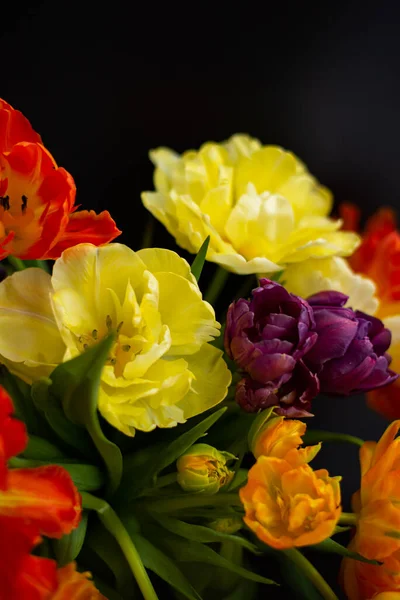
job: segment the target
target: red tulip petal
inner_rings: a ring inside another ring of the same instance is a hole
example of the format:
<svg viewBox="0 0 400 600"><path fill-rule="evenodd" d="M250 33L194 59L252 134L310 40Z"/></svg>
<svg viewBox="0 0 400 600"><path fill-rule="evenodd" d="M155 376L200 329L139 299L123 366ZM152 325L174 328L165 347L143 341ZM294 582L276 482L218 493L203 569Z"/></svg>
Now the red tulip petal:
<svg viewBox="0 0 400 600"><path fill-rule="evenodd" d="M20 519L6 518L0 517L0 554L2 558L0 562L0 600L47 600L57 587L57 574L55 561L41 558L30 555L31 549L41 541L37 531L37 527Z"/></svg>
<svg viewBox="0 0 400 600"><path fill-rule="evenodd" d="M65 249L80 243L91 243L97 246L108 243L122 233L117 227L115 222L108 211L104 211L97 215L94 211L85 211L74 212L70 216L68 224L63 234L55 246L51 248L47 254L46 258L55 259L59 257Z"/></svg>
<svg viewBox="0 0 400 600"><path fill-rule="evenodd" d="M0 99L0 152L5 152L10 150L16 144L23 141L37 143L41 143L41 136L34 131L29 122L20 111L14 109L5 101Z"/></svg>
<svg viewBox="0 0 400 600"><path fill-rule="evenodd" d="M60 537L78 526L81 515L81 501L80 496L67 471L60 466L46 466L29 469L14 469L9 471L7 479L7 490L0 495L0 514L4 517L20 518L36 525L41 534L51 537Z"/></svg>
<svg viewBox="0 0 400 600"><path fill-rule="evenodd" d="M11 457L20 453L27 446L27 435L25 425L20 421L11 416L13 412L13 407L11 399L5 390L0 387L0 490L6 489L7 483L7 460Z"/></svg>

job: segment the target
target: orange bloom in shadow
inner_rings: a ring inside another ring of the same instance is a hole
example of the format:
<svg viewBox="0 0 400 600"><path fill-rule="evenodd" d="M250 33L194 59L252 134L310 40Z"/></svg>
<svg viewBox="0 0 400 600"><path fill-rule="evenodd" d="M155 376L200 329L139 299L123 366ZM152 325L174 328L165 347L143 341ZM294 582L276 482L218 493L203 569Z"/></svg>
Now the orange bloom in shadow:
<svg viewBox="0 0 400 600"><path fill-rule="evenodd" d="M92 211L84 211L76 212L75 200L76 190L73 178L65 169L58 167L54 159L42 144L40 136L34 131L25 117L0 98L0 260L9 255L17 256L22 259L57 259L64 249L82 242L88 242L97 245L108 243L121 233L109 213L105 211L97 215Z"/></svg>
<svg viewBox="0 0 400 600"><path fill-rule="evenodd" d="M76 563L73 562L57 570L57 588L55 592L51 597L51 600L69 600L73 599L80 600L107 600L94 586L90 579L91 575L89 572L80 573L76 571Z"/></svg>
<svg viewBox="0 0 400 600"><path fill-rule="evenodd" d="M367 221L360 246L349 260L354 271L365 275L372 279L376 285L379 302L379 307L375 316L384 321L386 327L392 331L392 343L389 349L389 353L392 358L391 369L400 373L400 233L397 229L396 216L394 211L390 208L381 208ZM389 419L400 418L400 380L398 379L387 387L374 390L367 394L367 400L369 406ZM344 229L358 230L360 218L360 209L352 204L342 204L339 210L344 223Z"/></svg>
<svg viewBox="0 0 400 600"><path fill-rule="evenodd" d="M81 515L81 498L67 471L59 466L49 466L27 469L8 469L6 460L23 451L27 443L27 437L24 424L12 417L13 408L11 400L3 388L0 388L0 557L0 600L62 600L66 599L99 600L103 598L87 578L87 574L76 573L74 564L58 571L55 561L31 555L32 549L41 542L42 535L57 538L69 533L78 526Z"/></svg>
<svg viewBox="0 0 400 600"><path fill-rule="evenodd" d="M304 464L295 468L285 460L273 457L260 456L255 464L249 471L247 483L239 492L245 511L244 521L262 542L276 549L285 549L316 544L331 536L341 514L339 477L330 477L327 471L323 469L315 471L308 465Z"/></svg>
<svg viewBox="0 0 400 600"><path fill-rule="evenodd" d="M382 562L381 567L344 558L342 569L342 580L345 591L350 600L360 600L375 598L375 594L382 592L400 593L400 535L400 438L396 438L400 425L400 421L394 421L386 430L378 443L366 442L360 450L361 476L361 488L353 497L353 509L357 514L357 532L350 545L350 549L354 550L369 559Z"/></svg>
<svg viewBox="0 0 400 600"><path fill-rule="evenodd" d="M285 459L288 462L294 467L302 464L309 463L316 455L321 448L321 444L299 448L303 443L302 437L306 432L306 424L298 420L285 419L283 416L275 417L267 421L266 425L261 431L254 441L252 450L255 458L262 456L267 456Z"/></svg>

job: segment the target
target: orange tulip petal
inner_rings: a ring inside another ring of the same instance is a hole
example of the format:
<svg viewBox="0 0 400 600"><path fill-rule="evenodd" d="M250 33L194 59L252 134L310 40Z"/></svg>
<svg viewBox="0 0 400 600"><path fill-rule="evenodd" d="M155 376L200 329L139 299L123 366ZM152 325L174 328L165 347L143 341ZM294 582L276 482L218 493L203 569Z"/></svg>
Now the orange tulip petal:
<svg viewBox="0 0 400 600"><path fill-rule="evenodd" d="M9 471L7 481L7 490L0 495L0 515L9 517L20 518L35 524L43 535L51 537L60 537L78 526L81 514L81 501L80 496L72 481L70 476L66 470L58 466L46 466L29 469L14 469Z"/></svg>
<svg viewBox="0 0 400 600"><path fill-rule="evenodd" d="M51 596L51 600L107 600L95 587L92 581L90 580L91 574L87 572L83 573L76 572L76 563L73 562L58 570L57 575L58 587L55 593Z"/></svg>
<svg viewBox="0 0 400 600"><path fill-rule="evenodd" d="M65 249L80 243L91 243L97 246L108 243L121 234L121 232L117 227L115 222L108 211L104 211L97 215L94 211L88 211L84 210L71 214L65 230L55 246L48 251L46 258L57 259Z"/></svg>
<svg viewBox="0 0 400 600"><path fill-rule="evenodd" d="M372 465L373 466L387 453L391 445L395 439L400 429L400 420L396 420L391 423L387 428L381 438L377 444L374 454Z"/></svg>
<svg viewBox="0 0 400 600"><path fill-rule="evenodd" d="M367 400L368 406L382 415L389 420L400 419L400 380L398 379L388 386L383 388L379 388L367 393Z"/></svg>
<svg viewBox="0 0 400 600"><path fill-rule="evenodd" d="M14 109L8 103L1 99L0 100L0 152L4 152L8 151L16 144L23 141L37 143L41 143L41 136L34 131L29 122L20 111Z"/></svg>
<svg viewBox="0 0 400 600"><path fill-rule="evenodd" d="M343 222L342 229L346 231L353 231L357 232L359 229L360 220L361 216L361 212L360 208L356 205L351 203L341 203L339 206L339 216Z"/></svg>

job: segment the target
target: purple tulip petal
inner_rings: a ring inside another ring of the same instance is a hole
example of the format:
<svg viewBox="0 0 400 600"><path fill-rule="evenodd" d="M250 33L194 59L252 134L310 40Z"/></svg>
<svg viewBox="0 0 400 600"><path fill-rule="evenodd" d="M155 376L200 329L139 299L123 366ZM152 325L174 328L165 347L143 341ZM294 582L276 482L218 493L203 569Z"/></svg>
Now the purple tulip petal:
<svg viewBox="0 0 400 600"><path fill-rule="evenodd" d="M313 295L307 298L308 303L313 307L316 306L322 306L341 307L345 305L349 297L339 292L335 291L327 290L329 291L323 291Z"/></svg>
<svg viewBox="0 0 400 600"><path fill-rule="evenodd" d="M294 358L286 354L266 354L258 357L247 366L247 371L252 378L256 381L263 384L271 383L285 375L290 373L294 369L296 362Z"/></svg>

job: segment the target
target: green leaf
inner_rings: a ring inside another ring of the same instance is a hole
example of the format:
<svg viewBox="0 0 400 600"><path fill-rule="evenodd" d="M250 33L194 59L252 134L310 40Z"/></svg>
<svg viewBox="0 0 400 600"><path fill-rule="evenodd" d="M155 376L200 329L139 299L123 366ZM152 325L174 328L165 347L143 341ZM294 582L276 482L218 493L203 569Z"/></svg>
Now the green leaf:
<svg viewBox="0 0 400 600"><path fill-rule="evenodd" d="M31 434L40 435L42 429L40 415L36 410L31 398L30 391L30 386L25 382L10 372L4 365L0 365L0 383L6 390L10 396L13 402L15 416L24 422L30 435Z"/></svg>
<svg viewBox="0 0 400 600"><path fill-rule="evenodd" d="M52 393L61 399L65 414L74 423L85 426L104 462L108 473L107 495L111 495L119 486L122 475L123 465L121 452L117 445L108 440L102 431L99 420L97 408L101 374L106 360L114 341L114 335L109 335L93 347L87 350L82 354L75 358L58 366L51 374L52 385Z"/></svg>
<svg viewBox="0 0 400 600"><path fill-rule="evenodd" d="M31 389L31 396L34 404L38 410L42 412L53 432L68 446L76 450L85 457L95 459L96 457L96 451L90 438L85 429L74 424L68 420L60 405L59 401L50 393L50 388L52 384L51 380L46 378L41 378L33 383Z"/></svg>
<svg viewBox="0 0 400 600"><path fill-rule="evenodd" d="M352 551L333 540L329 538L321 542L309 547L312 549L324 552L333 553L338 554L345 557L354 559L363 562L374 565L379 565L383 563L375 560L371 560L364 557L358 553Z"/></svg>
<svg viewBox="0 0 400 600"><path fill-rule="evenodd" d="M204 436L209 428L219 419L226 410L225 406L213 413L192 428L181 435L173 441L165 448L159 449L155 455L152 451L150 460L143 466L139 474L134 470L134 478L129 477L119 491L118 498L126 502L133 500L144 488L148 488L154 483L159 472L166 468L178 458L200 438Z"/></svg>
<svg viewBox="0 0 400 600"><path fill-rule="evenodd" d="M251 451L254 441L259 434L265 426L266 423L273 415L274 406L264 410L259 413L253 422L249 430L248 435L248 446Z"/></svg>
<svg viewBox="0 0 400 600"><path fill-rule="evenodd" d="M284 597L296 598L298 600L322 600L322 597L311 582L299 568L299 567L286 557L284 553L277 551L276 550L275 555L279 562L280 567L281 579L282 579L284 588L288 588L293 591L294 595L285 595Z"/></svg>
<svg viewBox="0 0 400 600"><path fill-rule="evenodd" d="M27 468L52 465L62 466L70 475L74 483L80 491L94 491L103 487L105 480L103 474L96 466L87 464L61 462L56 460L55 461L49 460L44 461L27 459L16 457L10 458L9 465L13 468Z"/></svg>
<svg viewBox="0 0 400 600"><path fill-rule="evenodd" d="M125 597L131 597L128 595L134 584L134 579L131 570L119 545L113 536L99 523L95 526L91 527L86 537L85 544L95 552L106 564L111 570L114 576L118 593Z"/></svg>
<svg viewBox="0 0 400 600"><path fill-rule="evenodd" d="M360 447L364 444L364 440L357 437L351 435L327 431L309 429L303 437L303 441L304 445L310 445L315 444L319 442L329 442L350 443L359 447Z"/></svg>
<svg viewBox="0 0 400 600"><path fill-rule="evenodd" d="M199 281L203 268L206 258L206 256L210 240L210 236L207 236L203 243L194 260L191 266L192 275L193 274L197 281Z"/></svg>
<svg viewBox="0 0 400 600"><path fill-rule="evenodd" d="M205 436L208 430L223 414L226 410L225 406L210 415L188 431L184 433L172 442L161 455L160 458L155 467L154 474L156 475L179 458L187 450L202 437Z"/></svg>
<svg viewBox="0 0 400 600"><path fill-rule="evenodd" d="M221 556L209 547L201 543L187 540L181 540L177 537L171 538L167 537L163 537L163 544L167 545L171 553L178 562L196 562L204 564L210 564L214 566L224 568L246 579L260 583L277 585L275 581L270 580L229 561Z"/></svg>
<svg viewBox="0 0 400 600"><path fill-rule="evenodd" d="M142 561L145 567L153 572L183 595L187 600L201 600L201 598L190 584L183 574L173 561L165 554L140 534L135 533L131 537L140 555Z"/></svg>
<svg viewBox="0 0 400 600"><path fill-rule="evenodd" d="M83 545L86 536L88 521L88 512L83 510L81 520L77 528L73 530L70 534L66 535L59 539L52 540L53 549L59 567L62 567L75 560L79 554Z"/></svg>
<svg viewBox="0 0 400 600"><path fill-rule="evenodd" d="M100 592L108 600L125 600L120 594L113 589L101 579L97 575L93 575L93 582L95 586Z"/></svg>
<svg viewBox="0 0 400 600"><path fill-rule="evenodd" d="M229 492L231 492L237 489L242 487L246 484L248 477L248 470L246 469L238 469L232 481L229 486Z"/></svg>
<svg viewBox="0 0 400 600"><path fill-rule="evenodd" d="M224 596L224 600L254 600L258 597L257 593L259 588L255 582L243 581L239 585L235 587L234 591L227 596Z"/></svg>
<svg viewBox="0 0 400 600"><path fill-rule="evenodd" d="M284 285L284 282L281 281L281 278L284 272L284 270L280 270L282 271L275 272L271 274L269 274L268 278L272 281L273 281L281 283L281 285Z"/></svg>
<svg viewBox="0 0 400 600"><path fill-rule="evenodd" d="M232 535L220 532L205 526L186 523L182 521L164 516L158 516L154 513L153 516L161 526L171 532L189 540L203 543L226 542L231 542L245 548L255 554L261 554L261 553L256 546L246 539L238 535Z"/></svg>
<svg viewBox="0 0 400 600"><path fill-rule="evenodd" d="M28 459L33 459L42 460L46 461L59 458L66 458L66 455L56 446L47 440L43 438L34 435L30 435L28 441L27 448L23 451L22 456Z"/></svg>

